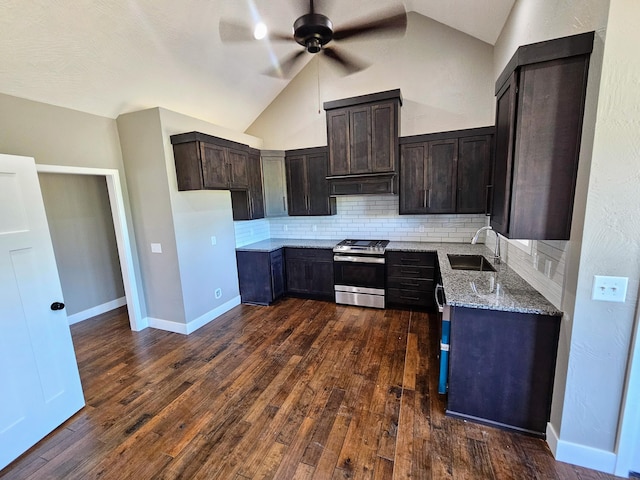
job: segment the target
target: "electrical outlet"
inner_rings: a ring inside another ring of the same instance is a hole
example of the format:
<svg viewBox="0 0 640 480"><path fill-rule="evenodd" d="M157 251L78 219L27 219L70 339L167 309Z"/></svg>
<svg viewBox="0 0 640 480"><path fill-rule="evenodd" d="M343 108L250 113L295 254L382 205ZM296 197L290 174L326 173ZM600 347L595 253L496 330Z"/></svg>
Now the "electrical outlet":
<svg viewBox="0 0 640 480"><path fill-rule="evenodd" d="M315 232L317 231L317 225L314 224L312 227L312 231Z"/></svg>
<svg viewBox="0 0 640 480"><path fill-rule="evenodd" d="M162 248L160 243L151 243L151 252L154 253L162 253Z"/></svg>
<svg viewBox="0 0 640 480"><path fill-rule="evenodd" d="M595 275L593 285L592 298L593 300L614 302L625 302L628 282L628 277L621 277L603 276Z"/></svg>
<svg viewBox="0 0 640 480"><path fill-rule="evenodd" d="M545 275L549 278L551 278L551 274L552 264L551 260L547 259L545 259Z"/></svg>
<svg viewBox="0 0 640 480"><path fill-rule="evenodd" d="M213 246L217 245L217 240L216 236L211 236L211 243Z"/></svg>
<svg viewBox="0 0 640 480"><path fill-rule="evenodd" d="M425 232L425 228L424 225L420 225L419 228L419 233L423 233Z"/></svg>
<svg viewBox="0 0 640 480"><path fill-rule="evenodd" d="M222 290L219 288L217 288L214 293L215 294L215 298L217 299L221 298L222 294Z"/></svg>
<svg viewBox="0 0 640 480"><path fill-rule="evenodd" d="M289 226L285 225L284 224L283 229L285 232L288 231L288 227Z"/></svg>

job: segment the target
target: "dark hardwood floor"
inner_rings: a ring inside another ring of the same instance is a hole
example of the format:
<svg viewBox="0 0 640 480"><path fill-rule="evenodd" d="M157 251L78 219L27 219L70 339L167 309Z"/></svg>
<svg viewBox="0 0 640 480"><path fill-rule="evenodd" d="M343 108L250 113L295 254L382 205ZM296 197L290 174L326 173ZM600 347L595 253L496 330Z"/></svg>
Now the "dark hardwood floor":
<svg viewBox="0 0 640 480"><path fill-rule="evenodd" d="M131 332L124 309L71 326L87 404L85 408L0 473L2 479L220 479L297 478L336 479L349 478L402 479L614 479L607 475L554 461L544 441L444 416L444 398L437 394L437 320L424 313L339 306L331 303L287 298L271 307L239 306L189 336L148 329L141 332Z"/></svg>

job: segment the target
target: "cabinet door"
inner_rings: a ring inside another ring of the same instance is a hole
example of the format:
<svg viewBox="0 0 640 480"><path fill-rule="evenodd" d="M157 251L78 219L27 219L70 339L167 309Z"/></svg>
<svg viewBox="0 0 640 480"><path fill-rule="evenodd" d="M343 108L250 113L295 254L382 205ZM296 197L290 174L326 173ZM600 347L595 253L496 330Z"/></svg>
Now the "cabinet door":
<svg viewBox="0 0 640 480"><path fill-rule="evenodd" d="M506 84L497 94L496 113L495 148L492 184L492 202L490 211L491 215L490 224L494 230L504 235L508 235L511 188L511 181L516 105L516 74L514 73Z"/></svg>
<svg viewBox="0 0 640 480"><path fill-rule="evenodd" d="M418 214L426 212L426 171L427 143L415 143L413 144L406 144L401 146L400 176L399 195L399 214Z"/></svg>
<svg viewBox="0 0 640 480"><path fill-rule="evenodd" d="M281 249L270 253L271 281L272 300L275 300L283 296L285 292L285 284L284 275L285 277L283 250Z"/></svg>
<svg viewBox="0 0 640 480"><path fill-rule="evenodd" d="M286 157L287 187L287 194L289 210L289 215L293 216L298 215L307 215L308 211L307 179L306 164L306 159L304 156Z"/></svg>
<svg viewBox="0 0 640 480"><path fill-rule="evenodd" d="M292 293L305 294L309 293L309 265L306 260L298 258L290 259L292 258L287 258L285 253L286 271L286 278L287 292Z"/></svg>
<svg viewBox="0 0 640 480"><path fill-rule="evenodd" d="M487 213L488 199L491 170L491 136L477 136L473 137L459 138L459 153L457 177L458 190L456 212L461 213Z"/></svg>
<svg viewBox="0 0 640 480"><path fill-rule="evenodd" d="M248 158L249 187L250 215L251 219L257 219L264 218L265 215L262 177L262 173L261 162L259 153L255 153L251 152Z"/></svg>
<svg viewBox="0 0 640 480"><path fill-rule="evenodd" d="M243 303L254 303L266 305L272 302L271 275L270 261L268 252L259 252L237 251L236 255L238 271L238 275L241 299Z"/></svg>
<svg viewBox="0 0 640 480"><path fill-rule="evenodd" d="M233 149L228 149L229 188L242 189L249 187L248 158L247 152Z"/></svg>
<svg viewBox="0 0 640 480"><path fill-rule="evenodd" d="M202 164L203 184L205 189L228 189L229 174L227 164L227 149L219 146L202 142L200 144Z"/></svg>
<svg viewBox="0 0 640 480"><path fill-rule="evenodd" d="M354 107L350 108L349 117L350 157L349 174L369 173L372 171L371 162L372 151L371 150L371 106L363 106L361 107Z"/></svg>
<svg viewBox="0 0 640 480"><path fill-rule="evenodd" d="M371 131L371 172L376 173L391 172L395 171L396 157L398 154L398 141L396 101L371 105L371 120L372 124Z"/></svg>
<svg viewBox="0 0 640 480"><path fill-rule="evenodd" d="M307 213L311 215L328 215L332 214L331 204L329 196L329 185L326 179L327 173L327 153L309 154L306 159L307 186L307 201L308 209Z"/></svg>
<svg viewBox="0 0 640 480"><path fill-rule="evenodd" d="M426 209L427 213L455 213L457 186L457 175L458 141L456 138L447 140L428 142L427 180Z"/></svg>
<svg viewBox="0 0 640 480"><path fill-rule="evenodd" d="M520 72L515 142L513 161L513 180L509 229L510 238L561 240L569 239L579 153L587 73L588 57L585 55L523 66Z"/></svg>
<svg viewBox="0 0 640 480"><path fill-rule="evenodd" d="M317 260L310 264L311 273L310 276L310 294L328 298L334 296L334 282L333 261Z"/></svg>
<svg viewBox="0 0 640 480"><path fill-rule="evenodd" d="M329 176L345 175L349 173L350 155L350 135L349 130L350 122L348 109L338 109L327 112L327 127L329 154Z"/></svg>
<svg viewBox="0 0 640 480"><path fill-rule="evenodd" d="M264 187L265 209L265 217L287 216L286 195L286 183L285 164L284 157L271 157L263 156L262 161Z"/></svg>

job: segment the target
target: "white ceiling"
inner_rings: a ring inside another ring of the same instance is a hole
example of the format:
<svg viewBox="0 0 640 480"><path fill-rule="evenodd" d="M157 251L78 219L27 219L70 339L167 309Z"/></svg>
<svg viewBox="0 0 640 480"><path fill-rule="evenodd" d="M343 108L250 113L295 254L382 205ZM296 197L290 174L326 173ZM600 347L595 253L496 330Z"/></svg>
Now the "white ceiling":
<svg viewBox="0 0 640 480"><path fill-rule="evenodd" d="M270 58L281 58L296 50L296 44L256 42L231 45L222 43L217 32L220 19L248 21L257 14L273 31L290 32L293 21L308 9L306 0L5 0L0 4L0 92L113 118L122 113L151 107L160 106L239 131L244 131L287 85L287 80L270 77L260 74L270 67ZM364 19L402 2L407 11L414 11L494 45L515 0L342 0L316 0L316 9L330 16L336 29L347 23Z"/></svg>

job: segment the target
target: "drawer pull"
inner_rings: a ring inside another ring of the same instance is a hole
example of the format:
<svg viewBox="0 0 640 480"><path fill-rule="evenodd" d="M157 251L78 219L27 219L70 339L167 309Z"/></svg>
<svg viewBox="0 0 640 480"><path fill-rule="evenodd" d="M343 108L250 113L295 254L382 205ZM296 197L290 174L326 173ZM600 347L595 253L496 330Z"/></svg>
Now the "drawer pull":
<svg viewBox="0 0 640 480"><path fill-rule="evenodd" d="M417 283L411 283L403 282L402 281L401 286L406 287L419 287L419 284Z"/></svg>
<svg viewBox="0 0 640 480"><path fill-rule="evenodd" d="M418 301L421 299L418 297L410 296L400 295L400 298L404 300L409 300Z"/></svg>

